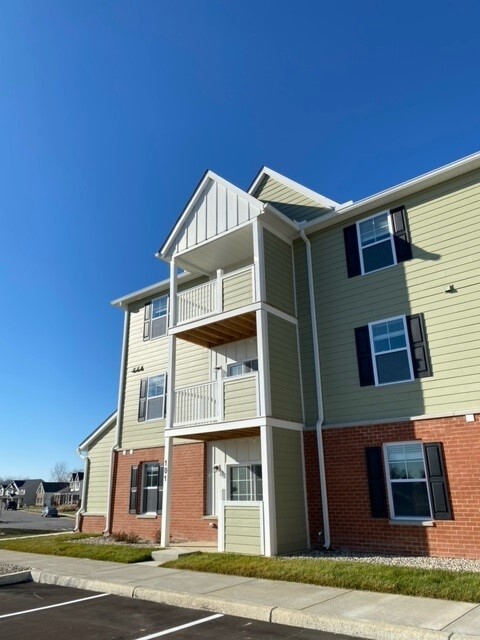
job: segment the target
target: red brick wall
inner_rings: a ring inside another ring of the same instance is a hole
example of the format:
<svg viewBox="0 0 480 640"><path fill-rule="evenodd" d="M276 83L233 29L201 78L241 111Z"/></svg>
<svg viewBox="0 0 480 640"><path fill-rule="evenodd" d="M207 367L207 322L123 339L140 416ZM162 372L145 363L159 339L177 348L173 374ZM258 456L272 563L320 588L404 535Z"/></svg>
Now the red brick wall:
<svg viewBox="0 0 480 640"><path fill-rule="evenodd" d="M204 520L206 496L206 446L202 443L183 445L177 445L173 448L171 513L170 532L172 541L217 541L217 530L209 526L209 521ZM134 532L146 539L159 540L161 525L161 516L150 518L142 518L135 514L129 514L129 507L131 467L146 462L159 461L162 465L165 457L163 448L157 448L134 450L132 454L127 451L125 455L121 452L116 454L114 472L114 484L112 518L112 532Z"/></svg>
<svg viewBox="0 0 480 640"><path fill-rule="evenodd" d="M480 558L480 415L476 415L475 422L466 422L464 416L447 418L324 430L324 442L332 547L366 551L399 552L408 554L476 558ZM435 521L433 527L391 525L387 519L371 518L364 449L369 446L380 446L385 442L417 440L442 443L454 520L447 521ZM309 457L316 443L310 434L306 434L306 448ZM316 511L309 500L310 524L316 525ZM309 499L315 492L312 488Z"/></svg>
<svg viewBox="0 0 480 640"><path fill-rule="evenodd" d="M87 533L101 533L105 530L106 526L106 520L105 516L94 516L82 515L81 518L79 531Z"/></svg>

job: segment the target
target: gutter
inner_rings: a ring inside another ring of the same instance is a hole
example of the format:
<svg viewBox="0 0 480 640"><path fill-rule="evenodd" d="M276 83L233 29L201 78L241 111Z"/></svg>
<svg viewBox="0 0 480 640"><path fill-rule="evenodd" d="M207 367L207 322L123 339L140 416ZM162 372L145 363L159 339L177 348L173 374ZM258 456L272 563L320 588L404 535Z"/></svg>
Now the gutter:
<svg viewBox="0 0 480 640"><path fill-rule="evenodd" d="M316 425L317 444L322 505L322 510L324 533L324 548L329 549L331 545L327 490L322 427L324 420L324 408L322 391L318 333L314 287L313 282L313 272L311 250L311 245L302 226L297 225L300 235L304 242L306 247L307 265L307 271L309 291L310 311L313 345L315 374L316 390L317 413L318 417Z"/></svg>
<svg viewBox="0 0 480 640"><path fill-rule="evenodd" d="M90 466L90 460L88 457L88 449L85 453L85 457L83 456L80 448L77 448L77 452L80 457L84 462L84 474L82 492L81 500L81 504L79 509L76 513L75 518L75 526L74 531L80 531L80 519L82 514L85 513L85 509L87 490L87 486L89 474Z"/></svg>
<svg viewBox="0 0 480 640"><path fill-rule="evenodd" d="M124 327L122 343L122 349L119 382L119 387L117 411L117 417L115 442L110 451L110 459L109 478L107 502L106 527L103 533L107 534L111 533L111 523L113 484L113 477L114 459L115 451L120 448L121 432L121 427L123 420L123 410L125 391L125 383L127 359L128 336L130 323L130 314L127 307L125 311L124 322Z"/></svg>

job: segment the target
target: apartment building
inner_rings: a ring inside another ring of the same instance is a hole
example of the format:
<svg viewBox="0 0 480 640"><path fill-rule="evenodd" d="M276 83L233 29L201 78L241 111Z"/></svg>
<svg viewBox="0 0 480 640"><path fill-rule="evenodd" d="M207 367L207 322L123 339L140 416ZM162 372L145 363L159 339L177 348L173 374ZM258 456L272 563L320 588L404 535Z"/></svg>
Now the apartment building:
<svg viewBox="0 0 480 640"><path fill-rule="evenodd" d="M449 556L480 557L478 537L480 496L479 393L478 251L480 232L477 219L480 202L480 154L476 154L354 203L339 204L265 167L246 192L207 171L157 256L170 264L170 279L112 302L125 316L118 412L81 444L89 468L80 525L83 531L132 531L166 545L176 541L215 541L219 550L272 555L317 547Z"/></svg>

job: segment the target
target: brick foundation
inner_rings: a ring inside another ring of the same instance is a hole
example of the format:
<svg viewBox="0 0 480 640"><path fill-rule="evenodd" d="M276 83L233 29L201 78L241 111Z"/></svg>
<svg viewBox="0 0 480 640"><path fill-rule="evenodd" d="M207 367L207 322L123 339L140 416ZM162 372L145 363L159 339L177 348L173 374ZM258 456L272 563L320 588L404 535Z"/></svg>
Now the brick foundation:
<svg viewBox="0 0 480 640"><path fill-rule="evenodd" d="M476 415L475 422L466 422L465 416L437 419L333 429L324 429L324 442L332 548L432 556L480 558L480 415ZM442 442L454 520L434 521L434 527L390 524L388 519L371 518L364 449L369 446L380 446L387 442L411 441ZM310 525L316 527L317 519L315 507L310 500L316 491L310 486L309 501ZM310 433L305 433L305 447L309 456L316 444ZM312 472L314 464L311 460L307 466L312 465Z"/></svg>
<svg viewBox="0 0 480 640"><path fill-rule="evenodd" d="M194 444L174 445L173 450L170 533L172 541L217 541L217 530L209 525L210 521L204 519L206 499L206 446L203 442ZM146 539L159 540L161 525L161 515L144 518L136 514L129 514L129 506L131 467L146 462L158 461L163 465L164 457L164 447L145 449L117 453L115 457L112 520L112 532L134 532Z"/></svg>
<svg viewBox="0 0 480 640"><path fill-rule="evenodd" d="M101 533L105 530L106 526L106 520L105 516L96 516L82 515L80 522L80 531L87 533Z"/></svg>

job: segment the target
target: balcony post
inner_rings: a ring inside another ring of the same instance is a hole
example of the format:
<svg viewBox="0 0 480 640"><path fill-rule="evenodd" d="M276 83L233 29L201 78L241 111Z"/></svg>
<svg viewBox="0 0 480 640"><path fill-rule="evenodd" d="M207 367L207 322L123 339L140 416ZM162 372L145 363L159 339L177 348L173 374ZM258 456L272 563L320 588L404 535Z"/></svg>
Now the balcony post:
<svg viewBox="0 0 480 640"><path fill-rule="evenodd" d="M260 309L256 311L257 339L258 360L259 368L259 407L261 416L271 416L271 398L269 364L268 331L268 316L267 311Z"/></svg>
<svg viewBox="0 0 480 640"><path fill-rule="evenodd" d="M263 226L258 217L254 219L252 227L253 231L254 270L254 281L255 285L254 298L254 302L266 301L266 289L264 269L264 243Z"/></svg>
<svg viewBox="0 0 480 640"><path fill-rule="evenodd" d="M169 357L167 379L167 399L164 454L164 478L162 508L161 537L161 547L169 547L170 525L171 484L173 444L173 439L168 436L168 429L173 427L175 416L175 375L176 353L176 336L171 334L168 338L169 342Z"/></svg>
<svg viewBox="0 0 480 640"><path fill-rule="evenodd" d="M274 475L273 452L273 427L269 426L260 426L261 448L261 454L263 485L264 523L264 550L265 556L276 556L277 550L276 514L275 505L275 488Z"/></svg>
<svg viewBox="0 0 480 640"><path fill-rule="evenodd" d="M223 309L223 277L224 273L223 269L217 269L216 292L216 309L217 313L222 313Z"/></svg>
<svg viewBox="0 0 480 640"><path fill-rule="evenodd" d="M177 270L175 262L175 257L172 257L170 264L170 286L169 307L170 311L169 316L169 327L173 327L176 326L177 320L177 306L178 302L177 297Z"/></svg>

